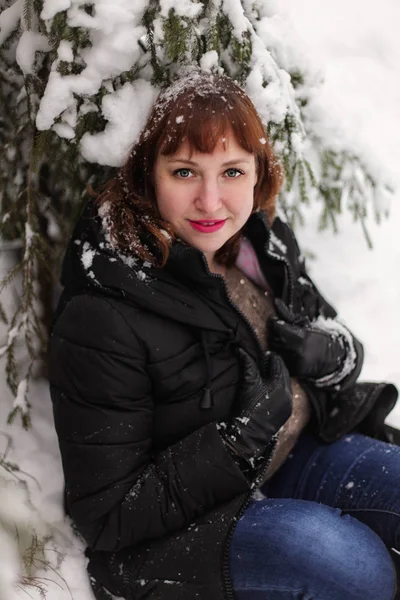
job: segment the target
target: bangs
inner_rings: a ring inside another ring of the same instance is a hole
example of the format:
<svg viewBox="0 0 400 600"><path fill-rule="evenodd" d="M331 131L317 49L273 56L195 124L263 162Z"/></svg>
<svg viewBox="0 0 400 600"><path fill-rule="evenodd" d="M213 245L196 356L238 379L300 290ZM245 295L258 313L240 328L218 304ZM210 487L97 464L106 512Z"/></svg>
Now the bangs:
<svg viewBox="0 0 400 600"><path fill-rule="evenodd" d="M157 146L157 151L164 155L175 154L184 142L188 144L190 152L209 153L213 152L219 140L232 132L237 142L244 150L257 156L261 156L263 152L264 137L265 133L260 120L254 117L254 112L247 106L244 98L237 94L228 101L224 96L216 94L210 98L194 94L191 98L182 98L174 105L165 122Z"/></svg>

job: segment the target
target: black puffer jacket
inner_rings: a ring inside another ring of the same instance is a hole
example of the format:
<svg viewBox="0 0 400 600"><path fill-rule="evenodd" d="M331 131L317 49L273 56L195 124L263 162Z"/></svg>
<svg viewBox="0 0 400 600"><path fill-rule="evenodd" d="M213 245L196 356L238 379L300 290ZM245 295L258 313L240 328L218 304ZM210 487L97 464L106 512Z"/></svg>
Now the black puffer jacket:
<svg viewBox="0 0 400 600"><path fill-rule="evenodd" d="M210 274L201 251L175 243L165 268L158 269L112 252L101 230L100 222L89 205L79 222L66 254L62 282L65 287L57 313L50 344L50 386L66 484L66 507L88 545L90 578L97 598L108 598L103 586L116 596L138 600L220 600L233 597L228 568L228 546L234 525L251 496L250 486L221 440L215 423L228 419L241 376L236 347L243 346L263 370L262 350L248 322L229 301L222 277ZM335 310L323 299L305 272L291 228L277 218L270 232L262 213L251 216L244 232L255 248L259 261L276 297L282 298L298 315L335 317ZM307 386L315 411L314 428L325 440L332 440L357 426L376 434L397 396L394 386L382 384L354 384L361 367L362 353L360 345L358 365L346 380L346 391L327 392Z"/></svg>

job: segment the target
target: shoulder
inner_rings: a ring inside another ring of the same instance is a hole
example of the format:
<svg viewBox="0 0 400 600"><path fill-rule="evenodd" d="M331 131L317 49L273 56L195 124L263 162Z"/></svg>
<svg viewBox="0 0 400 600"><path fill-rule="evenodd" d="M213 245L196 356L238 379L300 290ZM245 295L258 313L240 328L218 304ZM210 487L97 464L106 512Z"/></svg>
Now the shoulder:
<svg viewBox="0 0 400 600"><path fill-rule="evenodd" d="M109 351L128 356L138 352L141 345L136 333L135 323L140 320L140 310L133 306L128 306L121 300L89 292L85 292L74 296L64 302L63 308L53 326L52 337L57 337L82 346L103 351Z"/></svg>

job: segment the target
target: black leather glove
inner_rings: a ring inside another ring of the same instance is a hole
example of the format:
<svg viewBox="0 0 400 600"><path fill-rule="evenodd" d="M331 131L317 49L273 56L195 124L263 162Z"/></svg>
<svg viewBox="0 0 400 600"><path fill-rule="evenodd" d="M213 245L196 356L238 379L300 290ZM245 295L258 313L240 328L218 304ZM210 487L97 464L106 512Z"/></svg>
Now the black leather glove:
<svg viewBox="0 0 400 600"><path fill-rule="evenodd" d="M254 460L262 456L278 431L290 416L292 409L292 398L290 377L282 359L278 355L271 353L266 353L265 376L261 377L257 365L247 352L240 348L238 351L243 369L242 381L238 395L237 407L229 423L219 423L219 430L220 434L228 448L246 465L251 469L255 467ZM239 460L238 465L242 466Z"/></svg>
<svg viewBox="0 0 400 600"><path fill-rule="evenodd" d="M280 299L276 299L275 304L278 317L270 317L268 324L268 344L270 349L282 356L291 374L296 377L311 380L316 386L327 387L336 385L353 371L357 363L357 355L354 343L356 340L344 326L336 320L320 318L312 322L303 318L297 319Z"/></svg>

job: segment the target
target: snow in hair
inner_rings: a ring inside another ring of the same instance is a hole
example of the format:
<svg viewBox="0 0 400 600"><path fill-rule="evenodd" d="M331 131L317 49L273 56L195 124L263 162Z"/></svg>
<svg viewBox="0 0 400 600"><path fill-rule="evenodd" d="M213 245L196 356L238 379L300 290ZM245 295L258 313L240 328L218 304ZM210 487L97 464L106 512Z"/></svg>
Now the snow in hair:
<svg viewBox="0 0 400 600"><path fill-rule="evenodd" d="M213 98L218 97L227 103L227 100L224 95L228 90L232 94L238 94L244 98L248 97L238 84L228 77L195 67L185 67L180 72L178 77L164 90L159 95L154 105L154 109L153 117L154 121L159 122L163 117L167 108L178 102L183 95L186 99L186 103L190 103L190 98Z"/></svg>
<svg viewBox="0 0 400 600"><path fill-rule="evenodd" d="M180 71L180 75L173 83L160 94L159 99L161 102L166 101L176 100L184 91L191 90L194 95L207 97L210 96L215 96L219 87L226 87L227 83L232 89L237 88L237 92L244 95L244 91L236 84L232 80L225 76L215 74L197 67L186 67Z"/></svg>
<svg viewBox="0 0 400 600"><path fill-rule="evenodd" d="M264 127L255 108L247 94L230 77L208 72L194 67L182 70L180 75L168 88L161 92L155 103L147 124L139 141L139 146L149 138L156 142L157 148L165 154L173 154L182 143L187 141L192 149L202 152L211 152L220 138L224 137L228 130L232 130L240 146L249 152L255 153L260 156L264 154L266 143ZM159 131L162 122L162 132Z"/></svg>

